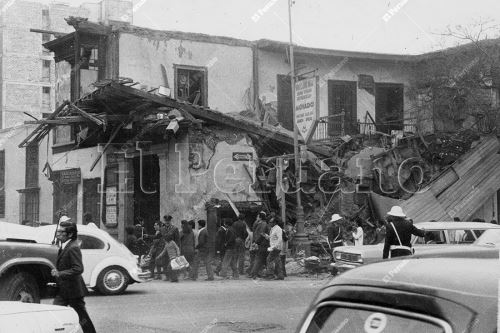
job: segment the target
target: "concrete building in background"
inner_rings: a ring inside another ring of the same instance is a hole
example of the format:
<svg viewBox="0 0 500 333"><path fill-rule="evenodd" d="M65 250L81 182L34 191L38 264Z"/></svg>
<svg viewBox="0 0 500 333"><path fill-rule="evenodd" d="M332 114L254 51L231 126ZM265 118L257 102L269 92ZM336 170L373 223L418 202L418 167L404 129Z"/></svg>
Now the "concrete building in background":
<svg viewBox="0 0 500 333"><path fill-rule="evenodd" d="M72 27L68 25L64 19L72 16L85 17L98 22L123 21L132 23L132 1L104 0L99 3L90 3L77 7L65 3L57 2L45 4L40 2L16 0L0 0L0 128L7 128L20 125L30 118L23 113L26 112L39 119L43 114L52 112L55 107L55 95L56 81L54 59L52 54L41 45L61 35L73 31ZM43 30L47 33L31 32L30 29ZM48 32L54 32L59 34L52 34Z"/></svg>
<svg viewBox="0 0 500 333"><path fill-rule="evenodd" d="M53 193L59 191L45 166L49 157L51 164L58 161L51 159L52 152L47 145L47 140L53 141L53 137L47 137L36 144L20 149L18 145L36 126L23 124L27 120L33 120L25 112L40 120L46 114L50 114L56 107L56 91L60 90L58 86L60 78L55 72L56 68L53 53L43 47L43 43L50 41L74 30L64 19L72 16L85 17L98 22L123 21L132 22L132 1L104 0L99 3L90 3L77 7L62 3L34 1L10 0L0 0L0 221L27 224L52 223L54 211L63 209L67 211L82 211L81 202L72 201L63 206L53 207Z"/></svg>
<svg viewBox="0 0 500 333"><path fill-rule="evenodd" d="M54 105L55 77L53 55L41 45L55 38L51 33L33 33L29 29L36 29L66 33L71 31L64 19L69 16L88 16L88 10L63 4L53 4L45 5L37 2L15 1L3 1L0 19L0 62L1 66L0 85L0 128L6 128L20 125L29 118L23 113L26 112L37 118L41 118L43 114L52 112Z"/></svg>

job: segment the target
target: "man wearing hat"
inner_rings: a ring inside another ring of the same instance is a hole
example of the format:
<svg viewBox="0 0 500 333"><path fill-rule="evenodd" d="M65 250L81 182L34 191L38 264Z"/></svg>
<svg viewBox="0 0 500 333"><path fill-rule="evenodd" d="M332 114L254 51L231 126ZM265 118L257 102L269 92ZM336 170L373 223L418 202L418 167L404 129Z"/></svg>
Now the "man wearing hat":
<svg viewBox="0 0 500 333"><path fill-rule="evenodd" d="M400 206L393 206L387 214L388 215L387 220L385 244L383 250L383 258L386 259L389 257L389 251L391 258L410 255L413 254L411 246L411 234L422 237L425 237L425 230L418 229L410 222L406 218L405 214Z"/></svg>
<svg viewBox="0 0 500 333"><path fill-rule="evenodd" d="M56 267L58 268L51 271L51 275L56 278L57 285L58 289L57 294L53 302L54 305L67 306L71 306L77 313L79 317L79 321L84 333L94 333L96 332L92 322L86 310L84 299L87 289L82 277L83 270L84 270L81 251L77 239L77 226L66 216L61 217L56 236L61 244L57 258Z"/></svg>
<svg viewBox="0 0 500 333"><path fill-rule="evenodd" d="M343 242L341 230L339 222L344 218L338 214L333 214L331 218L330 222L327 228L327 233L328 241L332 250L337 247L343 245Z"/></svg>

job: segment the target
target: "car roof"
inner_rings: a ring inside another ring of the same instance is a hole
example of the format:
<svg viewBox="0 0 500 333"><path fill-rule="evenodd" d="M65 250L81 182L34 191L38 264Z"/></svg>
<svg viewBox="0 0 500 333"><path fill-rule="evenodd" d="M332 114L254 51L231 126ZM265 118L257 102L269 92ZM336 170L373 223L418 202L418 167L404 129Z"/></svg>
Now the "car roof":
<svg viewBox="0 0 500 333"><path fill-rule="evenodd" d="M482 297L498 297L498 282L500 278L500 262L496 259L488 259L438 258L390 260L359 267L348 271L333 279L328 286L332 286L341 284L356 285L361 285L404 290L419 291L426 294L434 294L459 301L463 294L467 294Z"/></svg>
<svg viewBox="0 0 500 333"><path fill-rule="evenodd" d="M429 230L434 229L441 229L445 230L452 229L500 229L500 225L490 223L482 222L471 222L441 221L435 222L416 222L415 225L416 227Z"/></svg>
<svg viewBox="0 0 500 333"><path fill-rule="evenodd" d="M5 315L15 314L22 313L41 312L46 311L67 311L71 308L59 306L46 304L30 303L25 303L17 301L0 301L0 316Z"/></svg>

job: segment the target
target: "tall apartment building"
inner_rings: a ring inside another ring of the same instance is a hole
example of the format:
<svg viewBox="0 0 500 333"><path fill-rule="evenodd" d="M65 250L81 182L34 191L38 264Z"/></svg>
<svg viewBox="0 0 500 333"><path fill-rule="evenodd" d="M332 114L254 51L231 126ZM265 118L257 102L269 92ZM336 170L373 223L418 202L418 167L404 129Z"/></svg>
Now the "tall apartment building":
<svg viewBox="0 0 500 333"><path fill-rule="evenodd" d="M55 87L56 83L55 67L53 55L41 45L55 38L53 34L31 32L30 29L36 29L64 33L71 33L74 29L66 23L64 19L70 16L87 17L91 20L103 22L120 18L130 22L132 18L132 0L104 0L99 3L91 3L77 7L71 6L67 4L54 2L46 4L34 1L12 0L0 0L0 128L7 128L22 124L26 120L30 119L22 112L26 112L40 119L44 113L52 112L55 107Z"/></svg>

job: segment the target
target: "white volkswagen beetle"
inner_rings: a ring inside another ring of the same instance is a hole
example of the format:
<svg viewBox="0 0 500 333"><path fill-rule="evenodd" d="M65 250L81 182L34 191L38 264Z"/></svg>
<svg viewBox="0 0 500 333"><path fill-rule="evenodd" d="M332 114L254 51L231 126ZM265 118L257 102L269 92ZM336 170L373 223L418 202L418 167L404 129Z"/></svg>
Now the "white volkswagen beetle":
<svg viewBox="0 0 500 333"><path fill-rule="evenodd" d="M137 257L131 253L127 247L113 238L105 231L98 228L95 224L90 223L87 225L77 225L78 231L78 236L82 253L84 271L82 275L85 282L88 287L97 290L106 295L120 294L132 283L146 282L146 278L150 273L142 271L137 262ZM34 240L40 243L52 243L57 225L47 225L32 229Z"/></svg>
<svg viewBox="0 0 500 333"><path fill-rule="evenodd" d="M26 303L10 301L0 301L0 333L35 333L58 332L79 333L83 332L79 324L79 319L75 310L70 307L57 306L44 304Z"/></svg>

